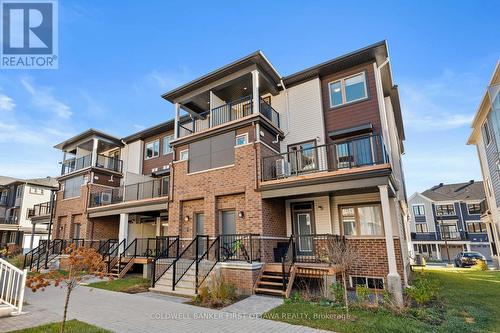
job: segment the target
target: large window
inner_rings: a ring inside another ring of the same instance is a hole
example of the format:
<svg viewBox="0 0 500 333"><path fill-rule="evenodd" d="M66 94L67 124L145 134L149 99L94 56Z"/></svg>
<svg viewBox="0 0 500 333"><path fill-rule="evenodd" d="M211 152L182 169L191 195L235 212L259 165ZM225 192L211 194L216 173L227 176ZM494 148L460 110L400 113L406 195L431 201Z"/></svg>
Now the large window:
<svg viewBox="0 0 500 333"><path fill-rule="evenodd" d="M425 208L423 204L418 204L420 205L414 205L413 207L413 211L415 216L424 216L425 214Z"/></svg>
<svg viewBox="0 0 500 333"><path fill-rule="evenodd" d="M153 141L146 143L145 156L146 159L149 159L154 158L159 156L159 140L154 140L156 141Z"/></svg>
<svg viewBox="0 0 500 333"><path fill-rule="evenodd" d="M188 168L190 173L221 167L234 164L234 154L235 132L229 132L202 140L189 144L189 157L188 155L189 164Z"/></svg>
<svg viewBox="0 0 500 333"><path fill-rule="evenodd" d="M330 101L330 106L333 107L367 98L367 94L366 79L365 73L363 72L350 77L329 83Z"/></svg>
<svg viewBox="0 0 500 333"><path fill-rule="evenodd" d="M470 233L486 233L486 227L485 223L479 222L468 222L467 225L467 231Z"/></svg>
<svg viewBox="0 0 500 333"><path fill-rule="evenodd" d="M172 135L168 135L163 138L163 155L166 155L172 153L172 147L170 146L170 142L173 140L174 136Z"/></svg>
<svg viewBox="0 0 500 333"><path fill-rule="evenodd" d="M383 235L383 231L381 210L379 205L361 205L357 206L341 207L341 217L344 235L349 236L379 236Z"/></svg>
<svg viewBox="0 0 500 333"><path fill-rule="evenodd" d="M467 204L468 212L468 213L472 215L473 214L480 214L481 212L481 208L479 203L476 203L472 204Z"/></svg>
<svg viewBox="0 0 500 333"><path fill-rule="evenodd" d="M455 215L455 209L453 204L446 204L444 205L436 205L436 214L439 215Z"/></svg>
<svg viewBox="0 0 500 333"><path fill-rule="evenodd" d="M24 186L18 186L16 190L16 198L21 198L23 196L23 192Z"/></svg>
<svg viewBox="0 0 500 333"><path fill-rule="evenodd" d="M64 183L64 190L63 195L64 199L76 197L80 196L80 191L83 184L83 176L79 176L71 178L65 180Z"/></svg>
<svg viewBox="0 0 500 333"><path fill-rule="evenodd" d="M427 223L416 223L416 233L428 233L428 228Z"/></svg>

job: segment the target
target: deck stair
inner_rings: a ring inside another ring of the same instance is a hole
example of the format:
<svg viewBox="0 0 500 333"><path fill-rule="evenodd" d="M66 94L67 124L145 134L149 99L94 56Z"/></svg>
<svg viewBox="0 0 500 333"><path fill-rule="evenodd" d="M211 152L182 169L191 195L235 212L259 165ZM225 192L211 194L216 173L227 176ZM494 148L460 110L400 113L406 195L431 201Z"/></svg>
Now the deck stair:
<svg viewBox="0 0 500 333"><path fill-rule="evenodd" d="M290 270L290 274L286 273L283 276L283 269L282 264L278 263L266 263L262 268L261 273L258 278L255 284L254 291L255 293L287 297L291 288L295 275L294 267Z"/></svg>

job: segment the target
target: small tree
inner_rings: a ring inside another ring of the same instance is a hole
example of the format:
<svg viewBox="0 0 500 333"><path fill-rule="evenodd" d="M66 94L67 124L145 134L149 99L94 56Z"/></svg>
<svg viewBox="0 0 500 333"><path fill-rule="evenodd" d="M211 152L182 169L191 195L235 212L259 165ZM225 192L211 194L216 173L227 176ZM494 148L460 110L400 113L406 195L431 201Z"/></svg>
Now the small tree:
<svg viewBox="0 0 500 333"><path fill-rule="evenodd" d="M347 270L353 267L354 263L358 260L358 254L355 248L349 245L345 239L333 238L329 238L326 249L327 249L328 254L327 254L330 264L335 266L340 269L341 273L344 292L344 300L347 313L349 310L348 302L347 283Z"/></svg>
<svg viewBox="0 0 500 333"><path fill-rule="evenodd" d="M106 274L106 265L101 256L95 249L87 247L82 247L76 248L74 243L63 251L68 255L68 272L52 271L45 273L36 274L28 278L26 285L34 292L39 290L44 291L46 286L54 285L55 287L66 288L66 293L62 323L59 332L64 333L67 311L71 294L74 289L78 286L80 282L92 277L96 277L103 278Z"/></svg>

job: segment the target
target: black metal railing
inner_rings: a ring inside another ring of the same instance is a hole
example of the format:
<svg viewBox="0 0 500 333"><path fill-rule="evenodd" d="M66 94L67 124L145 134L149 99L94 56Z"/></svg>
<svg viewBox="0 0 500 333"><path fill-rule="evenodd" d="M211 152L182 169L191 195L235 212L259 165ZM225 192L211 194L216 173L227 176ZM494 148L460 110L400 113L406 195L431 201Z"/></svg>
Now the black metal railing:
<svg viewBox="0 0 500 333"><path fill-rule="evenodd" d="M260 247L260 236L257 234L227 234L223 235L220 235L220 255L223 261L244 261L251 262L259 259Z"/></svg>
<svg viewBox="0 0 500 333"><path fill-rule="evenodd" d="M61 175L63 175L83 169L92 166L92 152L90 154L76 158L71 158L66 160L62 162ZM120 158L105 156L107 155L98 154L95 161L94 167L102 168L105 169L121 173L123 170L123 162Z"/></svg>
<svg viewBox="0 0 500 333"><path fill-rule="evenodd" d="M73 158L66 160L62 162L61 175L63 175L85 168L90 167L92 162L92 154L87 154L89 155L82 156L78 158Z"/></svg>
<svg viewBox="0 0 500 333"><path fill-rule="evenodd" d="M42 203L36 204L30 209L28 209L28 213L27 215L28 219L32 217L47 215L50 215L52 211L51 202L46 202Z"/></svg>
<svg viewBox="0 0 500 333"><path fill-rule="evenodd" d="M309 148L294 150L289 152L263 157L261 162L262 174L262 180L265 181L298 176L304 174L327 171L333 171L360 167L388 163L389 159L381 136L377 135L367 136L343 141L330 144L316 146Z"/></svg>
<svg viewBox="0 0 500 333"><path fill-rule="evenodd" d="M104 189L96 192L90 193L89 200L89 207L98 207L113 204L124 202L163 197L169 195L169 186L170 184L169 179L162 178L160 179L154 179L149 181L117 187Z"/></svg>
<svg viewBox="0 0 500 333"><path fill-rule="evenodd" d="M136 238L126 246L122 253L120 255L118 261L118 272L119 276L122 276L122 273L127 267L132 260L137 257L138 243L138 239Z"/></svg>
<svg viewBox="0 0 500 333"><path fill-rule="evenodd" d="M175 291L175 287L182 278L192 266L196 261L200 252L200 247L203 246L203 243L207 244L210 241L208 236L197 235L174 261L172 265L172 290Z"/></svg>
<svg viewBox="0 0 500 333"><path fill-rule="evenodd" d="M96 167L102 168L113 171L121 173L123 169L123 161L116 157L111 157L99 154L98 153L96 160Z"/></svg>
<svg viewBox="0 0 500 333"><path fill-rule="evenodd" d="M261 97L260 102L260 108L259 110L262 115L269 120L272 124L278 128L280 128L280 120L279 113L269 104L264 100Z"/></svg>
<svg viewBox="0 0 500 333"><path fill-rule="evenodd" d="M117 263L119 259L120 253L120 248L124 247L125 245L125 239L123 239L123 240L114 244L110 247L107 255L105 259L106 260L107 268L108 273L112 272L111 271Z"/></svg>
<svg viewBox="0 0 500 333"><path fill-rule="evenodd" d="M288 242L284 255L282 259L282 291L286 291L291 269L292 269L295 257L294 254L294 240L293 236L291 236Z"/></svg>
<svg viewBox="0 0 500 333"><path fill-rule="evenodd" d="M171 236L169 237L163 237L158 239L158 247L160 250L157 254L153 260L152 265L152 287L154 287L156 282L165 274L172 265L174 261L179 256L180 242L179 236Z"/></svg>
<svg viewBox="0 0 500 333"><path fill-rule="evenodd" d="M198 289L202 284L218 262L220 261L220 236L216 237L204 252L198 254L198 258L196 262L195 279L195 293L198 293Z"/></svg>

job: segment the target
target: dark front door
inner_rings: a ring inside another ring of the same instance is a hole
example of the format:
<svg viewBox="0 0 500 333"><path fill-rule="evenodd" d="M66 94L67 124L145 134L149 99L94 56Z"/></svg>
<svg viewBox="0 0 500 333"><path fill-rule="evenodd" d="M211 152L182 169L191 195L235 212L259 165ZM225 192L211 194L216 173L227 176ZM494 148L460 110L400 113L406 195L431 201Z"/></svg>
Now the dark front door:
<svg viewBox="0 0 500 333"><path fill-rule="evenodd" d="M204 235L204 214L202 213L195 213L194 217L195 229L194 227L195 235L195 236ZM206 246L206 239L203 237L199 237L198 240L198 254L201 255L204 253Z"/></svg>
<svg viewBox="0 0 500 333"><path fill-rule="evenodd" d="M314 222L313 203L301 203L293 205L293 232L296 236L295 240L296 242L295 246L297 255L303 255L305 256L313 254L313 236L314 232L313 228Z"/></svg>

